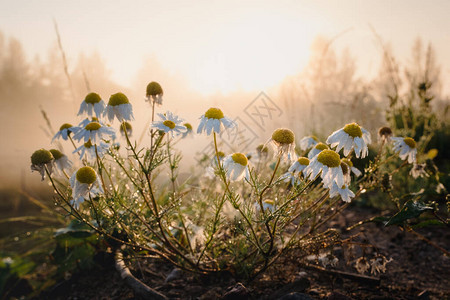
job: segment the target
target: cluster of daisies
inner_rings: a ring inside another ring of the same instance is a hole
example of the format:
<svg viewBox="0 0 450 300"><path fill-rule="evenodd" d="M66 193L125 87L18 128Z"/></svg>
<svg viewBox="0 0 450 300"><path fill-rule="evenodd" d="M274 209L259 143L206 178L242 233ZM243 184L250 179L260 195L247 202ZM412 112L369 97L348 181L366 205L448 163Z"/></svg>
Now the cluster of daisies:
<svg viewBox="0 0 450 300"><path fill-rule="evenodd" d="M116 119L120 124L120 131L128 140L132 133L130 121L134 120L132 106L126 95L119 93L111 95L107 104L95 93L89 93L81 103L78 116L86 117L76 127L66 122L55 135L52 141L57 139L70 140L76 149L72 153L77 154L84 165L69 177L66 172L72 168L72 164L66 155L55 149L49 150L41 149L32 154L32 170L40 172L42 178L54 170L63 174L68 178L72 189L72 205L77 208L84 200L99 196L104 191L97 173L91 166L107 153L112 146L116 145L116 131L112 125ZM281 128L274 131L270 140L258 150L258 157L267 156L267 146L270 145L279 161L286 161L291 165L281 179L288 181L294 186L302 180L314 180L320 176L324 187L328 189L331 197L340 196L346 202L350 202L355 195L348 187L351 181L350 174L361 175L360 171L353 166L349 155L353 155L357 158L365 158L368 154L368 145L371 141L370 133L356 123L351 123L332 133L323 144L314 137L305 137L299 141L300 149L309 153L304 157L298 157L295 151L295 134L289 129ZM235 181L249 178L249 157L242 153L234 153L227 155L216 154L212 168L223 169L227 180ZM184 138L193 133L192 125L186 122L171 112L158 114L159 120L152 123L152 129L169 138L179 137ZM223 131L238 126L233 120L225 116L220 108L210 108L201 116L197 132L215 136ZM391 131L384 129L379 131L383 142L393 142L393 148L401 158L410 162L415 162L416 152L414 139L393 137ZM151 82L147 87L146 101L154 106L162 103L163 90L157 82ZM273 200L264 203L268 207L274 205ZM342 150L344 159L338 154Z"/></svg>

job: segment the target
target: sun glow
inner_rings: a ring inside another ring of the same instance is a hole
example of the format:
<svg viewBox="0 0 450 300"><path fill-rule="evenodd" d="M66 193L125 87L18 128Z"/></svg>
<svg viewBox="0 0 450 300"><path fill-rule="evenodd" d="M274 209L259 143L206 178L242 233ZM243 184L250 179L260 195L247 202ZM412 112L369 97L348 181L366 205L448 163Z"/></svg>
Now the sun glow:
<svg viewBox="0 0 450 300"><path fill-rule="evenodd" d="M208 44L208 51L199 56L195 62L195 73L191 74L192 86L203 93L222 92L228 92L236 90L263 90L275 85L287 76L296 73L306 64L309 54L309 48L314 37L309 31L306 23L303 19L276 18L268 15L262 18L248 19L244 23L236 22L218 32L219 37Z"/></svg>

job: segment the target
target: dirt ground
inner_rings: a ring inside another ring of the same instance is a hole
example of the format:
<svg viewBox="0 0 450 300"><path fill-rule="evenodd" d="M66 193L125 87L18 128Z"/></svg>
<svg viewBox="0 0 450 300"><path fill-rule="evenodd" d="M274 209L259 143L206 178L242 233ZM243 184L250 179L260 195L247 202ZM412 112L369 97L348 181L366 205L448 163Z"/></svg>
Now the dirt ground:
<svg viewBox="0 0 450 300"><path fill-rule="evenodd" d="M367 218L371 214L365 209L353 207L348 209L333 222L330 226L342 231L345 238L360 232L352 241L364 244L370 244L374 247L351 247L347 245L335 247L333 253L340 260L335 267L322 268L314 258L306 264L294 257L287 258L248 285L238 283L228 275L220 278L200 278L180 271L172 273L173 280L166 282L166 278L173 270L171 266L160 262L149 262L134 271L134 275L150 286L170 299L331 299L450 299L450 257L445 256L442 252L412 234L393 227L385 228L382 224L368 223L350 231L344 230L349 226ZM113 264L109 262L100 264L91 271L74 274L69 280L61 282L40 295L41 299L136 299L133 292L121 279ZM386 265L386 273L380 274L365 273L364 277L356 272L354 261L362 250L368 257L380 254L393 260ZM443 227L429 227L418 231L424 234L426 238L446 249L450 249L450 229Z"/></svg>

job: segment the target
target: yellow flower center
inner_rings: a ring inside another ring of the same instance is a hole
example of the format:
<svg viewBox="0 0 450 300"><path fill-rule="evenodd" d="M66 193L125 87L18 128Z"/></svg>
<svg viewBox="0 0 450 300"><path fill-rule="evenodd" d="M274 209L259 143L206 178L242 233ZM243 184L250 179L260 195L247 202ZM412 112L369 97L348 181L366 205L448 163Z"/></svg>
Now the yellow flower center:
<svg viewBox="0 0 450 300"><path fill-rule="evenodd" d="M76 175L76 179L81 183L90 184L94 183L97 178L96 172L95 171L92 167L86 166L85 167L81 167L77 172Z"/></svg>
<svg viewBox="0 0 450 300"><path fill-rule="evenodd" d="M315 149L322 150L329 149L329 148L326 144L322 143L318 143L315 147Z"/></svg>
<svg viewBox="0 0 450 300"><path fill-rule="evenodd" d="M59 130L61 131L65 129L68 129L74 126L71 125L73 124L65 123L61 125Z"/></svg>
<svg viewBox="0 0 450 300"><path fill-rule="evenodd" d="M362 131L360 126L356 123L352 123L345 125L345 126L343 130L349 135L354 138L357 137L362 137Z"/></svg>
<svg viewBox="0 0 450 300"><path fill-rule="evenodd" d="M259 153L266 153L268 152L268 148L266 147L262 144L261 144L256 147L258 148L256 148Z"/></svg>
<svg viewBox="0 0 450 300"><path fill-rule="evenodd" d="M265 199L263 202L265 203L273 206L275 202L275 201L271 199Z"/></svg>
<svg viewBox="0 0 450 300"><path fill-rule="evenodd" d="M175 124L174 122L169 120L165 120L163 123L163 124L171 129L174 129L176 125Z"/></svg>
<svg viewBox="0 0 450 300"><path fill-rule="evenodd" d="M120 127L120 131L123 132L124 132L125 128L128 131L132 130L132 126L128 121L127 123L126 121L122 123Z"/></svg>
<svg viewBox="0 0 450 300"><path fill-rule="evenodd" d="M409 146L409 147L413 149L416 148L416 142L414 141L415 140L409 137L405 137L407 138L404 138L404 143Z"/></svg>
<svg viewBox="0 0 450 300"><path fill-rule="evenodd" d="M90 140L87 141L89 142L84 143L84 147L89 149L90 148L93 146Z"/></svg>
<svg viewBox="0 0 450 300"><path fill-rule="evenodd" d="M248 160L246 156L244 154L240 153L235 153L231 156L233 160L233 161L243 166L247 166L248 162Z"/></svg>
<svg viewBox="0 0 450 300"><path fill-rule="evenodd" d="M115 106L123 104L128 104L129 102L127 96L122 93L118 92L120 93L112 94L109 100L108 105L113 106Z"/></svg>
<svg viewBox="0 0 450 300"><path fill-rule="evenodd" d="M224 152L220 151L217 152L219 153L217 153L219 157L224 157L225 156Z"/></svg>
<svg viewBox="0 0 450 300"><path fill-rule="evenodd" d="M101 101L101 97L96 93L89 93L85 98L84 102L91 104L99 103Z"/></svg>
<svg viewBox="0 0 450 300"><path fill-rule="evenodd" d="M55 160L57 160L64 156L64 154L58 150L56 149L52 149L48 150L50 151Z"/></svg>
<svg viewBox="0 0 450 300"><path fill-rule="evenodd" d="M332 150L326 149L319 153L319 154L317 158L318 161L324 165L330 168L336 167L340 166L341 162L339 154Z"/></svg>
<svg viewBox="0 0 450 300"><path fill-rule="evenodd" d="M350 159L344 158L340 161L348 165L349 167L353 167L353 164Z"/></svg>
<svg viewBox="0 0 450 300"><path fill-rule="evenodd" d="M43 149L39 149L34 152L31 157L31 163L34 165L39 165L49 163L53 160L53 156L51 152L47 150Z"/></svg>
<svg viewBox="0 0 450 300"><path fill-rule="evenodd" d="M146 91L146 95L149 96L155 96L161 94L163 94L163 91L161 86L159 83L152 81L147 86Z"/></svg>
<svg viewBox="0 0 450 300"><path fill-rule="evenodd" d="M290 144L294 143L295 137L294 133L291 130L283 128L281 128L275 130L272 135L272 140L280 144Z"/></svg>
<svg viewBox="0 0 450 300"><path fill-rule="evenodd" d="M185 123L183 124L187 129L188 131L192 131L193 129L192 125L189 123Z"/></svg>
<svg viewBox="0 0 450 300"><path fill-rule="evenodd" d="M309 161L310 162L308 158L304 157L300 157L298 160L298 163L301 165L305 165L305 166L309 165Z"/></svg>
<svg viewBox="0 0 450 300"><path fill-rule="evenodd" d="M218 108L211 108L206 111L205 116L207 118L217 119L221 119L224 118L224 115L222 111Z"/></svg>
<svg viewBox="0 0 450 300"><path fill-rule="evenodd" d="M97 122L92 122L88 124L85 127L86 130L92 131L99 130L102 126Z"/></svg>

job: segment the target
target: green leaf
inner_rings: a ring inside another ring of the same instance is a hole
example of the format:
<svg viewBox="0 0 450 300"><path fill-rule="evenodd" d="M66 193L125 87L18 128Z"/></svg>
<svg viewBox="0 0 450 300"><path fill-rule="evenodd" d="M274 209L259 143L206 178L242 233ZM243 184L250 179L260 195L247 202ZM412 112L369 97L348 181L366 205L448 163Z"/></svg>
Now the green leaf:
<svg viewBox="0 0 450 300"><path fill-rule="evenodd" d="M406 220L419 217L423 212L433 210L433 208L425 205L421 202L411 200L406 202L402 209L389 220L385 225L386 226L394 225L403 224Z"/></svg>

